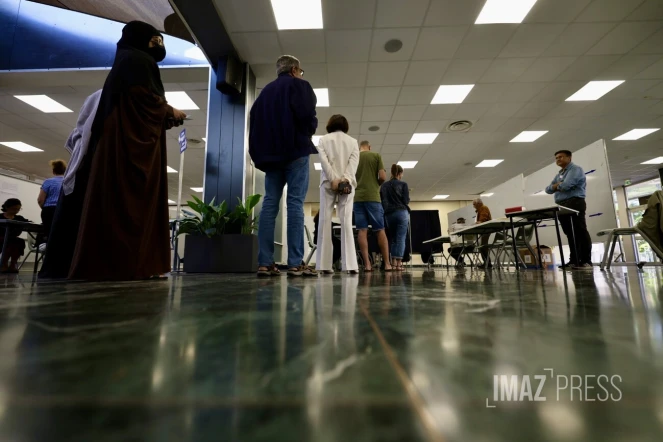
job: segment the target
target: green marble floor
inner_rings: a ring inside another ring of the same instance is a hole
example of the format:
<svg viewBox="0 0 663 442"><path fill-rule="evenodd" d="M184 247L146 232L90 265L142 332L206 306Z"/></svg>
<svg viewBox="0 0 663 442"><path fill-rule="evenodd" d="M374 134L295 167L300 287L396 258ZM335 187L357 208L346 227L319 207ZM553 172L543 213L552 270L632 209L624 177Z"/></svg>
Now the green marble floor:
<svg viewBox="0 0 663 442"><path fill-rule="evenodd" d="M615 268L610 273L446 271L322 276L317 279L257 279L252 275L175 275L168 280L134 283L33 283L30 274L0 277L0 441L418 441L659 441L663 432L663 275L659 271Z"/></svg>

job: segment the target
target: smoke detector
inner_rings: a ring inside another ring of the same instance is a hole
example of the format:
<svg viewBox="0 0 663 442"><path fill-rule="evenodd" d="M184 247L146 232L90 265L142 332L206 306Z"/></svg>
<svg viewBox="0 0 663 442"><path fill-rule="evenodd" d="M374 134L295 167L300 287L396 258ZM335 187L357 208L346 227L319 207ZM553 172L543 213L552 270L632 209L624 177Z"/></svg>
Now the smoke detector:
<svg viewBox="0 0 663 442"><path fill-rule="evenodd" d="M384 46L385 51L389 53L394 53L400 51L403 45L403 41L396 39L392 39L388 41L387 41Z"/></svg>
<svg viewBox="0 0 663 442"><path fill-rule="evenodd" d="M374 132L379 131L380 129L380 127L376 125L372 126L371 125L368 129L369 131Z"/></svg>
<svg viewBox="0 0 663 442"><path fill-rule="evenodd" d="M465 132L469 130L473 125L473 123L467 120L460 120L450 123L447 127L447 131L450 132Z"/></svg>

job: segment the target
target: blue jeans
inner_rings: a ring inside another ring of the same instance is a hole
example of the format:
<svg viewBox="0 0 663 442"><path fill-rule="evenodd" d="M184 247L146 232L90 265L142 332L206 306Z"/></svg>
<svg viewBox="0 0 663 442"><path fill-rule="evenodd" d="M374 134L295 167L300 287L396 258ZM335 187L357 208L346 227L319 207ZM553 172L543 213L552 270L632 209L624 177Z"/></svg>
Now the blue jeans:
<svg viewBox="0 0 663 442"><path fill-rule="evenodd" d="M389 229L391 259L402 259L405 251L405 242L407 234L409 222L409 214L407 210L397 210L386 215L387 226Z"/></svg>
<svg viewBox="0 0 663 442"><path fill-rule="evenodd" d="M288 164L283 168L266 172L265 179L265 195L259 219L258 232L259 251L258 258L259 267L266 267L274 263L274 239L275 221L278 214L284 187L287 183L287 231L288 267L298 267L302 264L304 252L304 219L303 204L308 189L309 177L309 156L304 156Z"/></svg>
<svg viewBox="0 0 663 442"><path fill-rule="evenodd" d="M367 230L369 225L370 225L373 232L384 230L384 212L382 204L379 202L354 202L353 207L356 230Z"/></svg>

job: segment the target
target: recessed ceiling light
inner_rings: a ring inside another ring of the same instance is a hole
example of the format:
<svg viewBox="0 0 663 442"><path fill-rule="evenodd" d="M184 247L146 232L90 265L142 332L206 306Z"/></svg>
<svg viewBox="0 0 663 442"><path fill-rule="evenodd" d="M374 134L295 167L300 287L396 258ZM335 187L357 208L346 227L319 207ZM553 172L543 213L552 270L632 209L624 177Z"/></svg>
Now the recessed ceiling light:
<svg viewBox="0 0 663 442"><path fill-rule="evenodd" d="M323 29L323 22L321 0L271 0L271 2L277 25L279 30L308 29Z"/></svg>
<svg viewBox="0 0 663 442"><path fill-rule="evenodd" d="M475 166L476 167L486 168L490 167L494 167L504 161L505 160L500 159L498 160L483 160L482 162Z"/></svg>
<svg viewBox="0 0 663 442"><path fill-rule="evenodd" d="M537 0L487 0L475 23L476 24L511 23L521 23L535 4Z"/></svg>
<svg viewBox="0 0 663 442"><path fill-rule="evenodd" d="M440 85L437 91L430 104L455 104L462 103L473 88L475 84L470 84L468 85Z"/></svg>
<svg viewBox="0 0 663 442"><path fill-rule="evenodd" d="M663 157L658 157L651 160L642 163L640 163L645 165L652 164L663 164Z"/></svg>
<svg viewBox="0 0 663 442"><path fill-rule="evenodd" d="M167 173L177 173L179 172L175 169L169 166L167 166Z"/></svg>
<svg viewBox="0 0 663 442"><path fill-rule="evenodd" d="M490 197L495 194L493 193L487 193L485 194L481 194L480 197Z"/></svg>
<svg viewBox="0 0 663 442"><path fill-rule="evenodd" d="M18 95L14 97L32 106L45 113L69 113L74 112L49 97L45 95Z"/></svg>
<svg viewBox="0 0 663 442"><path fill-rule="evenodd" d="M188 95L185 91L176 91L174 92L165 92L167 103L178 110L198 110L199 108Z"/></svg>
<svg viewBox="0 0 663 442"><path fill-rule="evenodd" d="M660 130L660 128L652 128L650 129L634 129L618 137L612 140L637 140L643 137Z"/></svg>
<svg viewBox="0 0 663 442"><path fill-rule="evenodd" d="M316 96L317 100L317 107L329 107L329 100L328 89L326 88L318 88L313 90Z"/></svg>
<svg viewBox="0 0 663 442"><path fill-rule="evenodd" d="M408 144L432 144L440 133L414 133Z"/></svg>
<svg viewBox="0 0 663 442"><path fill-rule="evenodd" d="M622 79L617 81L591 81L564 101L592 101L597 100L624 82Z"/></svg>
<svg viewBox="0 0 663 442"><path fill-rule="evenodd" d="M509 142L516 143L533 142L542 136L549 132L547 131L523 131L517 136Z"/></svg>
<svg viewBox="0 0 663 442"><path fill-rule="evenodd" d="M446 199L450 196L448 195L436 195L431 199L436 200Z"/></svg>
<svg viewBox="0 0 663 442"><path fill-rule="evenodd" d="M0 142L0 144L1 144L12 149L22 152L43 152L43 150L27 144L22 142Z"/></svg>
<svg viewBox="0 0 663 442"><path fill-rule="evenodd" d="M312 140L313 144L317 147L319 144L319 142L322 137L323 136L318 136L314 135L312 138Z"/></svg>
<svg viewBox="0 0 663 442"><path fill-rule="evenodd" d="M176 202L172 200L168 199L168 204L176 204Z"/></svg>
<svg viewBox="0 0 663 442"><path fill-rule="evenodd" d="M199 193L203 192L204 188L202 187L191 187L190 189L195 192Z"/></svg>
<svg viewBox="0 0 663 442"><path fill-rule="evenodd" d="M401 166L404 169L412 169L417 165L418 161L399 161L397 164Z"/></svg>
<svg viewBox="0 0 663 442"><path fill-rule="evenodd" d="M321 171L322 170L321 163L316 163L318 162L314 163L314 169L318 171Z"/></svg>

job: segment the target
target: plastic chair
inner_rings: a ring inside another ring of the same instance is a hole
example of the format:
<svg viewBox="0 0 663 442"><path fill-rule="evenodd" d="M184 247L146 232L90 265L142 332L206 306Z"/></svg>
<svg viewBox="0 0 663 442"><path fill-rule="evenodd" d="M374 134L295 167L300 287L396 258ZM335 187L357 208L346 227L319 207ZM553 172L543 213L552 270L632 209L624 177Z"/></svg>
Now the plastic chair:
<svg viewBox="0 0 663 442"><path fill-rule="evenodd" d="M23 267L27 260L29 256L34 252L36 256L36 260L34 265L34 269L33 273L36 273L39 264L43 259L46 252L46 244L44 243L37 246L36 238L29 233L26 240L28 252L18 267L18 271Z"/></svg>
<svg viewBox="0 0 663 442"><path fill-rule="evenodd" d="M636 226L632 227L603 230L598 232L597 236L608 236L604 244L604 256L600 266L600 270L610 269L613 259L616 244L619 240L621 236L629 236L640 235L649 245L659 259L663 260L663 252L641 229ZM647 264L646 262L640 262L636 264L640 268Z"/></svg>
<svg viewBox="0 0 663 442"><path fill-rule="evenodd" d="M526 225L528 226L520 227L516 232L516 249L527 248L532 255L537 258L538 254L533 249L530 244L534 234L534 225ZM520 262L524 267L525 265L519 254L513 257L513 238L507 233L506 239L501 246L502 248L496 259L499 260L504 253L507 257L512 255L514 260L508 262L512 262L517 266Z"/></svg>
<svg viewBox="0 0 663 442"><path fill-rule="evenodd" d="M306 236L307 238L308 244L311 249L305 261L305 265L308 266L310 261L312 258L317 249L317 245L313 242L313 238L307 226L305 225L304 227Z"/></svg>

